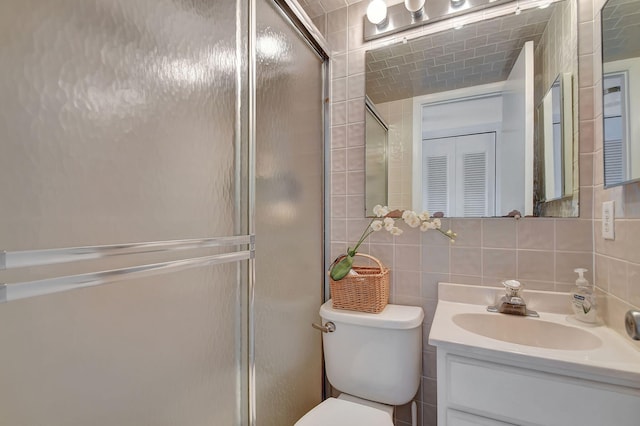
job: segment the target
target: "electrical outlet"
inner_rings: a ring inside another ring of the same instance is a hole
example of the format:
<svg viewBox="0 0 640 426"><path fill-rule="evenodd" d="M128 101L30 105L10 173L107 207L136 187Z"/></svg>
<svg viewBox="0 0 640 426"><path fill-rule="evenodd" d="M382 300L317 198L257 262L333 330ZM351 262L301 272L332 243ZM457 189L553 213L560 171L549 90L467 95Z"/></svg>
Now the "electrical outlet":
<svg viewBox="0 0 640 426"><path fill-rule="evenodd" d="M614 205L614 201L608 201L602 203L602 232L604 239L613 240L615 239L614 227L615 209Z"/></svg>

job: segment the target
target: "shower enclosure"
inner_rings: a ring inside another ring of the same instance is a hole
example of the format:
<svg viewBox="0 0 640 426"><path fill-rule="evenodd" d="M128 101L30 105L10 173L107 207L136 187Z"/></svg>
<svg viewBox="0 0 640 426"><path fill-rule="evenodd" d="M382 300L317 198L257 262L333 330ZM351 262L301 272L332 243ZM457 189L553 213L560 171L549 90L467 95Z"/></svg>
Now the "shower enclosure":
<svg viewBox="0 0 640 426"><path fill-rule="evenodd" d="M7 0L0 7L0 284L0 391L0 425L280 425L290 423L321 399L321 339L310 328L322 300L324 195L323 143L326 58L321 47L309 41L296 7L264 0L239 1L225 0Z"/></svg>

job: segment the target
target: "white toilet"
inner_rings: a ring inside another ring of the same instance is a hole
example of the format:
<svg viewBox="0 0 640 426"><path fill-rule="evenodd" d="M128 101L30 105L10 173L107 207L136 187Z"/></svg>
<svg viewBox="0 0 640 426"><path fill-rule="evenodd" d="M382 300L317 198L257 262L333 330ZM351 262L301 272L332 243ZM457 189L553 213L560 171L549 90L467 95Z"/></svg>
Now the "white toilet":
<svg viewBox="0 0 640 426"><path fill-rule="evenodd" d="M337 398L329 398L311 410L297 422L294 426L393 426L393 406L405 404L412 400L420 385L422 349L422 322L424 315L422 308L409 306L387 305L381 313L375 314L333 309L331 299L320 307L323 326L333 322L335 331L322 333L326 372L330 384L343 393Z"/></svg>

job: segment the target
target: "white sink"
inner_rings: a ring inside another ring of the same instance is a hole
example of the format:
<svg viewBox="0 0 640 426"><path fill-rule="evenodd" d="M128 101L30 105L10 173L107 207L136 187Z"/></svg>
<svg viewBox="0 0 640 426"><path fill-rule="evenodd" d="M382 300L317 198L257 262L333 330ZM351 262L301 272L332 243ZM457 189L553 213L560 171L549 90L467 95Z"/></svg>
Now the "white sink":
<svg viewBox="0 0 640 426"><path fill-rule="evenodd" d="M595 377L618 385L629 386L640 391L640 351L617 333L604 325L588 325L574 319L569 301L569 294L529 291L524 291L524 298L531 307L540 314L540 318L525 317L487 312L486 308L502 295L503 290L496 287L476 286L440 283L438 295L439 299L429 335L429 343L444 351L479 355L539 368L554 372L567 372L584 378Z"/></svg>
<svg viewBox="0 0 640 426"><path fill-rule="evenodd" d="M589 350L599 348L602 344L601 339L584 329L542 320L538 318L523 317L496 313L460 313L453 315L452 320L454 324L470 332L501 341L542 348L568 350Z"/></svg>

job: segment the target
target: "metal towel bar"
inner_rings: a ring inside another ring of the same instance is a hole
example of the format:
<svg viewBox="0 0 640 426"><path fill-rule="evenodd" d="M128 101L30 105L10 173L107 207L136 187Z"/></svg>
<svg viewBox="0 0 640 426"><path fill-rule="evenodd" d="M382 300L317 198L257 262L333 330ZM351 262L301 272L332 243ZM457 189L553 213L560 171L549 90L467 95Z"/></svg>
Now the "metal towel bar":
<svg viewBox="0 0 640 426"><path fill-rule="evenodd" d="M235 245L254 244L254 236L250 235L215 237L210 238L177 240L107 245L51 249L20 251L0 251L0 270L62 263L101 258L111 256L167 251Z"/></svg>
<svg viewBox="0 0 640 426"><path fill-rule="evenodd" d="M97 272L32 281L28 282L0 284L0 303L31 297L55 293L75 289L100 285L120 280L146 277L169 272L173 272L195 267L235 262L254 258L254 250L241 251L182 260L178 260Z"/></svg>

